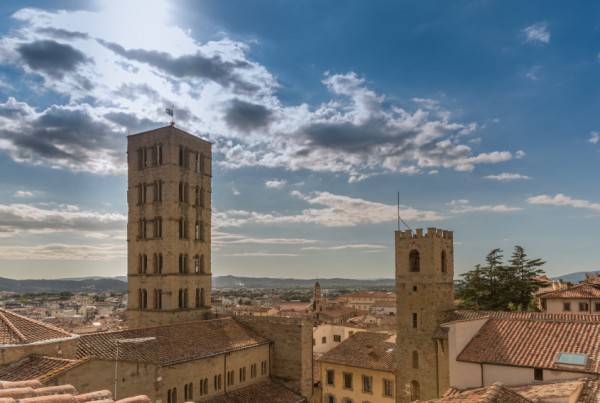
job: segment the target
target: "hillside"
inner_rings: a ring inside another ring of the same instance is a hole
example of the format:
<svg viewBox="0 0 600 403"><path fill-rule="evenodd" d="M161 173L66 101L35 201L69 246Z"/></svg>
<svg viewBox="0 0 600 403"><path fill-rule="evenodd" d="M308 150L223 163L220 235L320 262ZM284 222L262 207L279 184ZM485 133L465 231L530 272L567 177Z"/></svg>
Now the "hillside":
<svg viewBox="0 0 600 403"><path fill-rule="evenodd" d="M317 279L300 279L282 278L260 277L239 277L238 276L221 276L213 277L213 287L218 288L312 288L317 280L323 288L387 288L394 287L394 279L349 279L339 278Z"/></svg>
<svg viewBox="0 0 600 403"><path fill-rule="evenodd" d="M7 291L21 293L47 293L70 292L76 293L81 292L103 292L107 291L118 292L123 292L127 290L127 283L116 278L92 278L70 279L59 279L45 280L41 279L29 280L17 280L0 277L0 291Z"/></svg>

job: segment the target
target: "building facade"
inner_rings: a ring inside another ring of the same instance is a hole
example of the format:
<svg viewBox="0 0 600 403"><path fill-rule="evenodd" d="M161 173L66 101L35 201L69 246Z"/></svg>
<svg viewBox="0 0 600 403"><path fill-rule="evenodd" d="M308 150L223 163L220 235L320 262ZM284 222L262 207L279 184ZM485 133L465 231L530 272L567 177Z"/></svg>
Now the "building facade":
<svg viewBox="0 0 600 403"><path fill-rule="evenodd" d="M395 232L395 241L397 313L397 338L402 341L396 349L397 379L397 402L432 399L441 396L448 387L448 362L444 340L434 338L439 331L439 325L444 322L448 313L454 307L453 284L453 232L429 227L425 234L422 229Z"/></svg>
<svg viewBox="0 0 600 403"><path fill-rule="evenodd" d="M128 136L128 323L130 327L155 326L206 318L210 308L211 276L211 143L201 139L172 126Z"/></svg>

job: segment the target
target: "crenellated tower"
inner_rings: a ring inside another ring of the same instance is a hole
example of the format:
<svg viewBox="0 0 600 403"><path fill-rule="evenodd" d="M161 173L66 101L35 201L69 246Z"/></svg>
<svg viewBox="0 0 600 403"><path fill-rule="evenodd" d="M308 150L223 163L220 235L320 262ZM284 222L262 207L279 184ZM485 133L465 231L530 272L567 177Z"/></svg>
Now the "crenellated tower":
<svg viewBox="0 0 600 403"><path fill-rule="evenodd" d="M438 338L440 323L444 322L448 312L454 308L453 282L453 232L434 228L428 228L426 233L421 229L395 232L396 287L397 301L397 384L396 393L398 402L406 402L419 399L424 400L434 399L442 395L448 387L448 371L447 344L445 340Z"/></svg>

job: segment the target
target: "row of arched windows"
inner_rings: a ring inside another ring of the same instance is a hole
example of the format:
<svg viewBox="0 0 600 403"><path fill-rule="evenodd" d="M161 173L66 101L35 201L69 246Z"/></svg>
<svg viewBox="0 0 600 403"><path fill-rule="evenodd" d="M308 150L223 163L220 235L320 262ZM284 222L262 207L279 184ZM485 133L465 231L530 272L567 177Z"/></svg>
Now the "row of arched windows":
<svg viewBox="0 0 600 403"><path fill-rule="evenodd" d="M420 254L418 250L414 249L409 252L409 272L420 272ZM443 250L440 255L440 264L441 272L446 274L447 270L447 257L446 252L447 251Z"/></svg>
<svg viewBox="0 0 600 403"><path fill-rule="evenodd" d="M145 289L138 289L138 305L139 309L143 310L148 309L148 291ZM153 289L153 308L159 310L163 308L162 299L163 293L161 289Z"/></svg>
<svg viewBox="0 0 600 403"><path fill-rule="evenodd" d="M178 294L178 307L181 309L189 308L188 289L179 289ZM205 306L205 293L204 288L195 288L195 307L198 308Z"/></svg>
<svg viewBox="0 0 600 403"><path fill-rule="evenodd" d="M154 253L152 260L153 274L160 274L163 272L164 262L162 253ZM146 274L149 272L150 260L147 254L140 254L138 260L138 274ZM205 271L204 255L194 255L194 273L203 274ZM179 269L179 273L188 273L188 255L180 254L178 263Z"/></svg>

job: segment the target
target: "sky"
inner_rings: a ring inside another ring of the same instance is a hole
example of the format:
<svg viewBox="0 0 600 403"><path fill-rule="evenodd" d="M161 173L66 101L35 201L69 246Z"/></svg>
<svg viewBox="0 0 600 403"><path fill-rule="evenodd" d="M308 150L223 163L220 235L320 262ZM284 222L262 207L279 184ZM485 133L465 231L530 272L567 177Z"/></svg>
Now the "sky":
<svg viewBox="0 0 600 403"><path fill-rule="evenodd" d="M397 191L402 219L412 228L439 227L455 232L455 272L457 276L483 260L489 250L500 247L508 258L514 245L523 245L531 258L544 258L548 275L600 269L599 227L600 223L600 2L584 1L566 5L558 1L357 1L199 1L3 1L0 5L0 276L15 278L48 278L125 275L126 271L126 135L168 124L165 107L174 107L178 127L213 142L213 218L212 275L312 278L391 278L394 274L393 233L397 226Z"/></svg>

